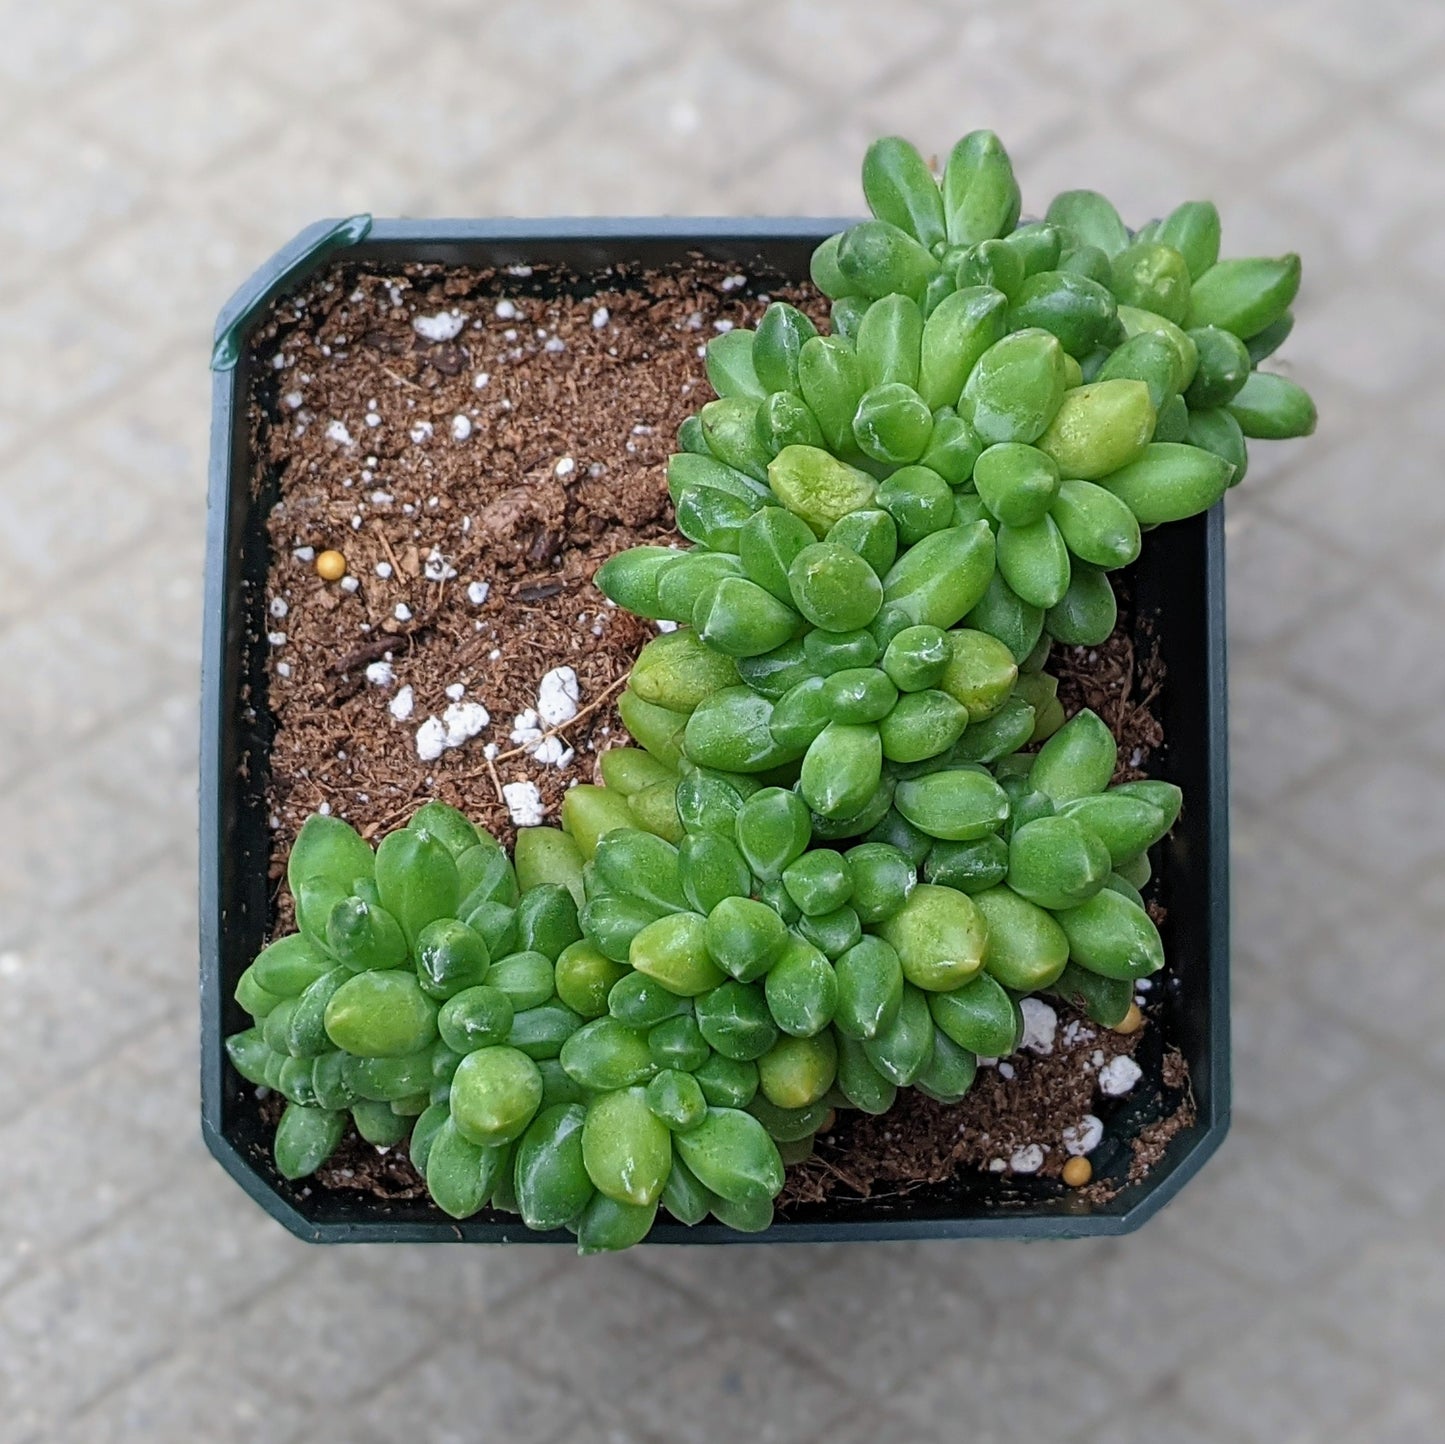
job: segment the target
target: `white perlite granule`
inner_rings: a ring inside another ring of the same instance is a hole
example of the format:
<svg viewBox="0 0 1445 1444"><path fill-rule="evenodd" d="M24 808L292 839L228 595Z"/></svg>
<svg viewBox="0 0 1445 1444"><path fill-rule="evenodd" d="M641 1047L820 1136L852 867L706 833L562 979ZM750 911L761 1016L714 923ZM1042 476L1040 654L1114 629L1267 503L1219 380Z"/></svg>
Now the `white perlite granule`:
<svg viewBox="0 0 1445 1444"><path fill-rule="evenodd" d="M1039 1144L1029 1144L1016 1150L1009 1160L1009 1167L1014 1173L1023 1174L1037 1173L1044 1163L1044 1150Z"/></svg>
<svg viewBox="0 0 1445 1444"><path fill-rule="evenodd" d="M456 747L473 737L490 723L490 717L485 707L474 701L454 701L444 709L443 716L447 731L447 747Z"/></svg>
<svg viewBox="0 0 1445 1444"><path fill-rule="evenodd" d="M448 341L454 339L464 327L465 319L459 312L441 312L428 316L419 316L413 319L412 325L414 330L425 339L436 342Z"/></svg>
<svg viewBox="0 0 1445 1444"><path fill-rule="evenodd" d="M353 438L345 424L338 420L332 420L326 427L325 435L329 439L345 446L350 446L354 444Z"/></svg>
<svg viewBox="0 0 1445 1444"><path fill-rule="evenodd" d="M445 689L445 694L450 701L458 702L461 701L465 693L465 686L459 682L448 685Z"/></svg>
<svg viewBox="0 0 1445 1444"><path fill-rule="evenodd" d="M462 413L458 413L453 418L451 425L451 434L456 441L465 441L472 433L472 424L470 418Z"/></svg>
<svg viewBox="0 0 1445 1444"><path fill-rule="evenodd" d="M443 555L438 548L433 547L424 564L423 572L426 580L434 582L439 582L452 579L457 575L455 568L448 565Z"/></svg>
<svg viewBox="0 0 1445 1444"><path fill-rule="evenodd" d="M518 826L527 827L540 825L545 817L545 811L537 785L529 780L505 784L502 791L512 822Z"/></svg>
<svg viewBox="0 0 1445 1444"><path fill-rule="evenodd" d="M413 688L409 685L404 685L389 704L389 710L392 717L399 721L405 721L411 717L414 707L414 695Z"/></svg>
<svg viewBox="0 0 1445 1444"><path fill-rule="evenodd" d="M559 736L546 736L542 724L543 720L535 709L528 708L514 717L510 738L512 744L526 749L534 760L544 765L553 765L563 770L572 763L575 753Z"/></svg>
<svg viewBox="0 0 1445 1444"><path fill-rule="evenodd" d="M545 674L539 684L537 711L540 718L549 728L563 725L573 719L578 713L579 689L578 679L573 667L563 666L552 670Z"/></svg>
<svg viewBox="0 0 1445 1444"><path fill-rule="evenodd" d="M513 746L532 747L540 743L544 731L539 724L540 720L535 710L529 708L514 716L510 739Z"/></svg>
<svg viewBox="0 0 1445 1444"><path fill-rule="evenodd" d="M594 330L604 329L610 321L610 311L605 307L598 307L591 315L591 324Z"/></svg>
<svg viewBox="0 0 1445 1444"><path fill-rule="evenodd" d="M466 594L469 602L476 607L485 603L490 591L490 583L483 581L475 581L468 584Z"/></svg>
<svg viewBox="0 0 1445 1444"><path fill-rule="evenodd" d="M434 715L428 717L417 730L415 741L418 757L426 763L438 759L446 748L446 729L444 723Z"/></svg>
<svg viewBox="0 0 1445 1444"><path fill-rule="evenodd" d="M389 661L381 660L368 665L365 670L366 679L369 684L382 687L388 687L394 682L394 670L392 665Z"/></svg>
<svg viewBox="0 0 1445 1444"><path fill-rule="evenodd" d="M1024 1026L1019 1048L1044 1056L1049 1056L1053 1052L1058 1022L1057 1014L1053 1007L1038 998L1026 997L1019 1004Z"/></svg>
<svg viewBox="0 0 1445 1444"><path fill-rule="evenodd" d="M490 718L485 708L477 702L454 702L446 707L440 719L434 716L428 717L416 733L416 745L419 758L423 761L435 761L443 751L460 747L488 725Z"/></svg>
<svg viewBox="0 0 1445 1444"><path fill-rule="evenodd" d="M1132 1057L1125 1055L1120 1055L1110 1060L1100 1071L1098 1077L1100 1090L1108 1096L1121 1096L1128 1093L1137 1083L1142 1075L1142 1070Z"/></svg>
<svg viewBox="0 0 1445 1444"><path fill-rule="evenodd" d="M1071 1156L1083 1156L1093 1151L1102 1140L1104 1131L1103 1123L1096 1115L1084 1114L1079 1123L1063 1129L1062 1140L1065 1149Z"/></svg>
<svg viewBox="0 0 1445 1444"><path fill-rule="evenodd" d="M554 765L560 770L569 766L574 759L575 753L559 736L554 735L544 738L532 752L533 759L542 765Z"/></svg>

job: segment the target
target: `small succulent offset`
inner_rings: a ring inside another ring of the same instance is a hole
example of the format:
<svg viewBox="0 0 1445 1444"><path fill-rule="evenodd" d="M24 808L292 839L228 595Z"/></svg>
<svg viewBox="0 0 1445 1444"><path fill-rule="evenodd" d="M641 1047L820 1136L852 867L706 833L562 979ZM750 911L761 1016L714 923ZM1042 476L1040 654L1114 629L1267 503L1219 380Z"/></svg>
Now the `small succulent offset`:
<svg viewBox="0 0 1445 1444"><path fill-rule="evenodd" d="M902 1087L951 1103L969 1091L978 1058L1011 1054L1022 1035L1021 998L1041 992L1071 1001L1104 1027L1124 1021L1137 980L1164 966L1163 944L1139 893L1183 801L1178 787L1152 779L1115 785L1116 742L1092 711L1066 719L1046 667L1051 646L1102 643L1117 621L1109 573L1137 558L1144 529L1206 510L1245 474L1246 439L1302 436L1314 427L1314 405L1294 382L1255 369L1288 335L1298 258L1221 260L1215 207L1195 201L1131 235L1102 195L1069 191L1024 226L1012 167L994 135L975 131L953 149L940 184L906 141L879 140L864 160L864 191L874 216L818 247L812 279L833 302L831 336L785 302L709 344L706 369L718 397L683 425L667 478L685 548L639 547L605 563L595 582L619 606L679 626L644 647L618 705L636 745L603 753L600 784L572 788L559 829L522 829L513 858L453 809L431 802L374 851L339 819L310 818L288 862L299 932L271 944L243 975L235 996L257 1024L227 1041L237 1071L287 1097L274 1148L283 1175L305 1177L334 1151L349 1114L365 1139L409 1148L436 1204L459 1219L491 1205L538 1229L569 1228L584 1252L623 1248L645 1237L660 1206L689 1226L710 1216L744 1232L767 1227L785 1175L835 1107L884 1112Z"/></svg>

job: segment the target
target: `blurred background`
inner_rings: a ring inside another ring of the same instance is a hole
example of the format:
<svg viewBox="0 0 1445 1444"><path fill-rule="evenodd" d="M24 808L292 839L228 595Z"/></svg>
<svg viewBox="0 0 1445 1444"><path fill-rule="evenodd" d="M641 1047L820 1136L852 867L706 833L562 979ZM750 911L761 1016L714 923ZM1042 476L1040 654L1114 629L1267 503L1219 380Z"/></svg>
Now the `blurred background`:
<svg viewBox="0 0 1445 1444"><path fill-rule="evenodd" d="M0 918L0 1436L7 1440L509 1440L1062 1440L1418 1441L1439 1427L1444 1296L1445 1080L1443 669L1436 658L1445 569L1440 378L1445 360L1445 7L1404 0L1071 1L607 0L603 3L172 0L0 2ZM584 1263L558 1250L311 1249L283 1234L205 1156L197 1128L194 897L196 722L210 327L237 283L307 221L341 214L856 213L861 152L876 133L900 132L934 153L978 125L1002 134L1033 210L1062 187L1099 187L1136 223L1193 196L1219 201L1228 254L1301 251L1306 281L1284 360L1316 396L1323 420L1313 440L1256 448L1247 483L1228 498L1234 750L1236 1125L1220 1156L1142 1235L1112 1242L647 1251Z"/></svg>

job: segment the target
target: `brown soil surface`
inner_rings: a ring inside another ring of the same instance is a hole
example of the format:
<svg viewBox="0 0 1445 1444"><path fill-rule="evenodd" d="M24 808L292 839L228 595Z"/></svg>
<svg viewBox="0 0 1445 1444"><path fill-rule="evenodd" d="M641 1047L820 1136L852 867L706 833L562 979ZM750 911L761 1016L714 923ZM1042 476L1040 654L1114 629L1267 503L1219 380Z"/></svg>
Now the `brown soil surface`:
<svg viewBox="0 0 1445 1444"><path fill-rule="evenodd" d="M425 799L443 798L510 844L515 828L502 786L532 782L551 821L569 784L594 779L595 754L626 737L612 701L653 625L616 610L589 583L605 558L639 542L674 541L664 470L679 424L710 396L699 349L718 329L754 323L770 297L785 297L820 314L817 298L701 263L668 274L612 274L593 286L546 276L416 265L381 274L339 265L278 306L255 344L261 364L251 417L257 488L276 499L270 517L268 705L277 726L269 764L275 932L290 924L290 901L281 882L288 848L305 816L324 806L371 837L401 822ZM1017 1055L1004 1069L986 1068L962 1104L942 1107L910 1092L882 1119L849 1114L790 1175L781 1210L830 1198L897 1195L1005 1160L1034 1143L1045 1151L1039 1175L1055 1178L1063 1162L1062 1131L1100 1108L1095 1079L1099 1063L1146 1046L1151 1028L1125 1039L1060 1010L1060 1043L1049 1056ZM1050 662L1067 712L1092 705L1120 739L1120 776L1140 776L1163 737L1153 706L1163 677L1145 630L1133 628L1124 596L1119 631L1099 649L1061 649ZM351 1132L315 1183L393 1199L423 1191L401 1148L382 1154ZM576 672L578 716L558 730L566 765L540 761L511 738L516 719L537 706L540 679L559 666ZM1182 1060L1167 1057L1167 1107L1136 1136L1130 1182L1193 1117ZM473 736L428 762L418 755L418 728L465 703L481 703L490 720ZM347 581L322 582L311 558L329 548L346 556Z"/></svg>
<svg viewBox="0 0 1445 1444"><path fill-rule="evenodd" d="M1128 573L1113 577L1120 615L1114 633L1099 647L1055 647L1045 669L1059 680L1058 696L1067 716L1089 707L1106 723L1119 745L1115 783L1149 775L1151 757L1164 741L1163 730L1155 709L1164 680L1164 669L1153 643L1152 619L1134 619Z"/></svg>
<svg viewBox="0 0 1445 1444"><path fill-rule="evenodd" d="M969 1168L1016 1175L1020 1161L1029 1175L1056 1180L1069 1156L1064 1133L1088 1115L1108 1114L1111 1100L1100 1098L1096 1075L1115 1058L1140 1052L1148 1030L1125 1037L1090 1023L1082 1015L1059 1009L1061 1040L1046 1057L1020 1052L1000 1066L982 1068L968 1096L958 1105L943 1105L907 1089L887 1114L875 1117L853 1112L841 1112L834 1128L816 1140L813 1156L791 1169L780 1208L841 1197L870 1199L903 1198L924 1186L943 1183ZM1165 1063L1175 1080L1166 1112L1139 1132L1123 1177L1103 1180L1091 1186L1090 1197L1105 1202L1125 1182L1135 1182L1159 1159L1171 1138L1195 1119L1180 1055L1170 1050ZM1035 1145L1043 1155L1036 1163L1027 1153Z"/></svg>
<svg viewBox="0 0 1445 1444"><path fill-rule="evenodd" d="M664 468L680 423L710 396L698 350L718 329L755 323L769 295L799 300L793 291L736 286L723 268L699 265L683 273L636 278L619 275L583 297L559 296L545 277L415 266L384 276L336 268L280 307L255 344L264 363L252 416L253 452L279 498L271 513L269 707L278 724L269 764L276 878L299 824L323 803L369 836L392 827L432 796L454 804L509 845L515 829L500 788L532 781L551 820L571 782L592 779L594 756L622 731L611 701L653 626L611 606L589 582L606 557L641 542L674 541ZM559 666L575 670L581 716L559 734L575 755L566 768L536 761L510 739L515 718L536 706L542 675ZM473 739L427 763L418 756L417 729L456 701L481 703L491 720ZM347 582L322 582L310 557L331 548L346 556ZM457 313L461 329L449 340L429 340L412 322ZM412 710L400 720L388 708L409 686ZM369 683L366 668L389 662L390 680Z"/></svg>

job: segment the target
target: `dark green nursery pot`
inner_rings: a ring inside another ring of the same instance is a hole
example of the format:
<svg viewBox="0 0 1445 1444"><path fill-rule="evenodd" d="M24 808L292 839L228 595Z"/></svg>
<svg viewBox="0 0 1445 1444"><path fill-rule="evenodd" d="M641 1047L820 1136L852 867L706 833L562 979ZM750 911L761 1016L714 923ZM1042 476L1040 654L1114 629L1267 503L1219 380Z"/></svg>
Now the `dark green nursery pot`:
<svg viewBox="0 0 1445 1444"><path fill-rule="evenodd" d="M543 293L558 286L556 269L584 278L624 262L633 270L682 265L699 253L766 283L806 282L813 248L848 222L833 220L732 220L376 221L360 216L310 226L260 268L225 306L216 325L203 653L200 815L200 960L202 1131L211 1153L257 1203L298 1237L317 1242L567 1242L568 1233L531 1233L517 1218L485 1212L458 1224L425 1200L387 1201L287 1181L276 1169L252 1090L227 1063L222 1039L246 1023L231 994L242 971L260 949L269 921L267 758L276 723L263 709L249 710L244 697L265 697L265 579L269 558L265 517L274 497L253 487L246 401L254 376L246 341L271 301L337 258L384 267L419 261L480 267L537 266L537 275L513 284ZM659 1243L864 1241L915 1238L1053 1238L1124 1234L1137 1228L1178 1192L1222 1141L1229 1122L1228 846L1223 525L1220 508L1160 530L1130 572L1137 616L1150 621L1167 674L1161 704L1168 745L1155 761L1157 775L1182 786L1189 802L1172 836L1159 849L1160 894L1169 911L1163 934L1170 965L1154 982L1159 1017L1138 1054L1146 1076L1130 1095L1108 1110L1106 1139L1092 1156L1098 1176L1127 1174L1130 1136L1164 1111L1162 1073L1164 1049L1175 1046L1189 1065L1198 1121L1178 1133L1148 1177L1098 1204L1047 1180L980 1173L914 1191L903 1201L837 1200L794 1208L759 1236L707 1223L688 1229L661 1216L648 1238Z"/></svg>

